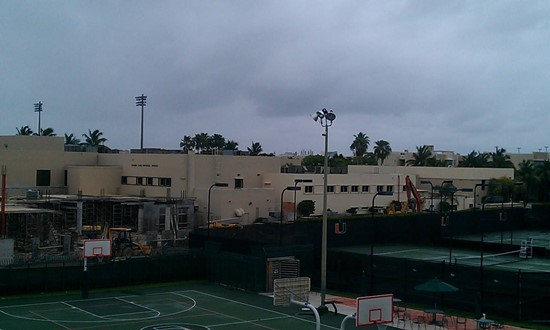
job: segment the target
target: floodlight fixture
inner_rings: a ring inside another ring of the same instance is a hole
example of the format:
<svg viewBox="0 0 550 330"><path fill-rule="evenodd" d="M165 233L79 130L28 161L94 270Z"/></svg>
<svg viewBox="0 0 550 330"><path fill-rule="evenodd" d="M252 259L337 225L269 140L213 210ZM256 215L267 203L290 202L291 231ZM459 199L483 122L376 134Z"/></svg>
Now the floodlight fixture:
<svg viewBox="0 0 550 330"><path fill-rule="evenodd" d="M136 101L136 106L141 107L141 136L140 149L143 150L143 136L144 116L144 108L146 104L147 95L142 94L139 96L135 97Z"/></svg>
<svg viewBox="0 0 550 330"><path fill-rule="evenodd" d="M38 103L34 103L34 112L38 112L38 130L37 134L40 135L42 135L41 128L41 113L43 110L42 108L43 104L40 100Z"/></svg>

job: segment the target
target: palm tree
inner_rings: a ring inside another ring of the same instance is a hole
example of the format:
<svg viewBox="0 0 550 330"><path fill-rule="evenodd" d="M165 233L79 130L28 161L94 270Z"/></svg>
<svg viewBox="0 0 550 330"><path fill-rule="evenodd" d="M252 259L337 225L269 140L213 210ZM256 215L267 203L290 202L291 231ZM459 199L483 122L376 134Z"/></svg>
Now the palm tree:
<svg viewBox="0 0 550 330"><path fill-rule="evenodd" d="M256 142L252 141L252 146L247 148L250 155L253 156L258 156L263 150L261 144L258 142Z"/></svg>
<svg viewBox="0 0 550 330"><path fill-rule="evenodd" d="M28 125L24 126L20 127L22 128L16 128L17 130L17 134L15 135L33 135L33 132Z"/></svg>
<svg viewBox="0 0 550 330"><path fill-rule="evenodd" d="M184 152L188 152L195 149L195 139L190 136L185 135L183 139L180 142L180 148L182 148Z"/></svg>
<svg viewBox="0 0 550 330"><path fill-rule="evenodd" d="M196 134L194 138L195 144L195 148L197 152L201 152L209 150L208 149L209 134L205 133L198 133L200 134Z"/></svg>
<svg viewBox="0 0 550 330"><path fill-rule="evenodd" d="M68 135L66 133L64 134L65 138L65 145L78 145L80 144L80 140L75 137L72 133Z"/></svg>
<svg viewBox="0 0 550 330"><path fill-rule="evenodd" d="M107 141L107 139L102 137L103 133L97 129L92 132L90 129L88 134L82 134L85 139L85 145L97 147L101 145L105 142Z"/></svg>
<svg viewBox="0 0 550 330"><path fill-rule="evenodd" d="M504 148L500 148L496 147L495 153L491 153L491 166L495 168L514 168L514 166L510 159L510 156L506 154L505 155L506 151Z"/></svg>
<svg viewBox="0 0 550 330"><path fill-rule="evenodd" d="M218 134L214 134L208 138L208 145L209 149L216 150L223 150L224 147L226 142L224 137L222 135Z"/></svg>
<svg viewBox="0 0 550 330"><path fill-rule="evenodd" d="M434 158L431 151L431 147L426 145L424 145L420 147L417 146L417 152L413 154L413 158L408 160L407 163L408 165L417 166L428 166L430 163L430 158Z"/></svg>
<svg viewBox="0 0 550 330"><path fill-rule="evenodd" d="M380 161L380 165L383 165L383 161L391 154L392 150L388 142L384 140L379 140L375 142L374 153L376 157L376 159Z"/></svg>
<svg viewBox="0 0 550 330"><path fill-rule="evenodd" d="M55 132L54 134L54 129L52 128L47 128L45 129L41 129L40 136L56 136ZM36 135L38 135L37 133Z"/></svg>
<svg viewBox="0 0 550 330"><path fill-rule="evenodd" d="M354 153L355 157L356 157L358 162L363 156L366 152L368 148L370 141L368 136L362 132L360 132L356 135L354 135L355 138L353 142L350 146L350 148Z"/></svg>
<svg viewBox="0 0 550 330"><path fill-rule="evenodd" d="M227 140L224 147L225 150L237 150L238 148L238 143L232 140Z"/></svg>
<svg viewBox="0 0 550 330"><path fill-rule="evenodd" d="M476 168L488 167L489 161L488 162L489 156L489 155L490 154L473 151L470 153L459 162L459 167L478 167Z"/></svg>

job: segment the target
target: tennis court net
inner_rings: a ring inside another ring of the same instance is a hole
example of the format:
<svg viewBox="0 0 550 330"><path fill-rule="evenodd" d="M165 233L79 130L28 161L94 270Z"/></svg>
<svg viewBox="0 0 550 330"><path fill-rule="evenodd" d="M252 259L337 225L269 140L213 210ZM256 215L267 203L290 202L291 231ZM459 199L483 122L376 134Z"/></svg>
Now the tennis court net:
<svg viewBox="0 0 550 330"><path fill-rule="evenodd" d="M516 250L495 254L485 254L483 257L483 266L493 266L497 265L517 262L522 261L527 259L520 256L521 250ZM481 257L480 255L476 256L455 257L455 265L472 265L476 266L480 265Z"/></svg>

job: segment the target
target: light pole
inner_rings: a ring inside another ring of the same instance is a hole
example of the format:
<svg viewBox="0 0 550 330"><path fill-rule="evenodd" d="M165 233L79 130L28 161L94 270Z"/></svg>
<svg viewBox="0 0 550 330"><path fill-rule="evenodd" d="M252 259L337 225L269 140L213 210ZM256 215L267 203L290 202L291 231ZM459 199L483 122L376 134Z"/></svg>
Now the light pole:
<svg viewBox="0 0 550 330"><path fill-rule="evenodd" d="M370 282L369 286L370 286L369 292L372 296L373 292L373 275L374 265L373 261L374 255L374 248L375 230L374 217L375 211L374 207L375 205L375 201L376 197L380 195L385 196L393 196L393 192L387 191L379 191L373 196L371 210L371 228L370 251Z"/></svg>
<svg viewBox="0 0 550 330"><path fill-rule="evenodd" d="M282 246L282 239L283 233L282 235L283 216L283 202L284 192L287 190L295 191L293 192L296 193L296 191L301 190L301 187L297 187L296 185L294 186L289 186L283 189L281 193L280 208L280 234L279 245Z"/></svg>
<svg viewBox="0 0 550 330"><path fill-rule="evenodd" d="M294 222L296 221L297 215L297 208L296 201L297 203L296 196L296 191L301 189L293 189L294 191ZM297 187L298 183L311 183L312 181L312 179L295 179L294 182L295 182L294 187Z"/></svg>
<svg viewBox="0 0 550 330"><path fill-rule="evenodd" d="M332 124L336 117L332 110L328 110L324 107L321 111L317 111L312 117L315 121L320 121L321 126L325 128L324 138L325 136L324 147L324 166L323 175L324 179L323 202L322 235L322 245L321 268L321 309L326 309L325 303L326 291L326 276L327 242L327 202L328 158L328 129Z"/></svg>
<svg viewBox="0 0 550 330"><path fill-rule="evenodd" d="M41 115L43 103L40 100L39 102L34 104L34 112L38 112L38 130L37 135L41 136L42 135L41 128Z"/></svg>
<svg viewBox="0 0 550 330"><path fill-rule="evenodd" d="M141 108L141 138L140 149L143 150L143 137L144 117L144 108L146 104L147 95L142 94L139 96L135 97L136 101L136 106L140 106Z"/></svg>
<svg viewBox="0 0 550 330"><path fill-rule="evenodd" d="M207 235L209 238L210 234L210 211L211 191L213 187L228 187L229 184L227 183L221 183L217 182L219 183L213 183L209 188L208 192L207 209Z"/></svg>
<svg viewBox="0 0 550 330"><path fill-rule="evenodd" d="M455 220L450 218L453 212L454 207L454 194L459 191L464 192L470 192L474 191L470 188L463 188L457 189L457 188L453 186L450 190L451 198L451 207L450 214L447 218L443 219L447 221L444 222L447 223L449 227L449 237L450 235L449 244L449 267L452 263L452 253L453 233L452 222Z"/></svg>
<svg viewBox="0 0 550 330"><path fill-rule="evenodd" d="M431 181L427 180L421 180L420 183L423 184L429 184L431 187L431 199L430 212L433 212L434 208L433 199L433 195L434 187Z"/></svg>

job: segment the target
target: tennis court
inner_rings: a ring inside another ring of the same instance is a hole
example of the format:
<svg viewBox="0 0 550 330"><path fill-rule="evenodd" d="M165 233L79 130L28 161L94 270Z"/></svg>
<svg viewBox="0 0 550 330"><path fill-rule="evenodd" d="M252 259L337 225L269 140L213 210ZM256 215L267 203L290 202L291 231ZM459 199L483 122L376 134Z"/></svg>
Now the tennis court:
<svg viewBox="0 0 550 330"><path fill-rule="evenodd" d="M550 251L550 231L546 230L514 230L512 231L508 230L498 231L484 233L484 241L488 243L494 243L508 245L521 246L522 241L532 239L533 247L537 247L544 248ZM461 235L453 236L454 241L455 240L480 241L480 234L471 234L467 235Z"/></svg>
<svg viewBox="0 0 550 330"><path fill-rule="evenodd" d="M4 300L0 301L0 329L112 329L190 329L194 330L215 329L315 329L315 321L313 315L302 311L299 306L274 307L272 298L210 284L184 284L175 287L171 286L149 289L137 289L96 293L91 292L89 299L79 299L76 293L47 298L41 296ZM322 329L339 329L343 316L329 313L321 317Z"/></svg>
<svg viewBox="0 0 550 330"><path fill-rule="evenodd" d="M520 258L519 247L510 247L508 250L501 253L493 253L486 251L483 258L484 263L484 267L505 270L517 271L521 269L523 271L550 272L550 259L546 258ZM396 244L389 244L385 245L374 245L374 256L409 259L433 262L449 262L449 247L443 247ZM453 248L451 252L451 262L453 265L480 266L480 250L464 249L457 249ZM370 255L370 246L350 246L330 249L331 251L366 255Z"/></svg>

